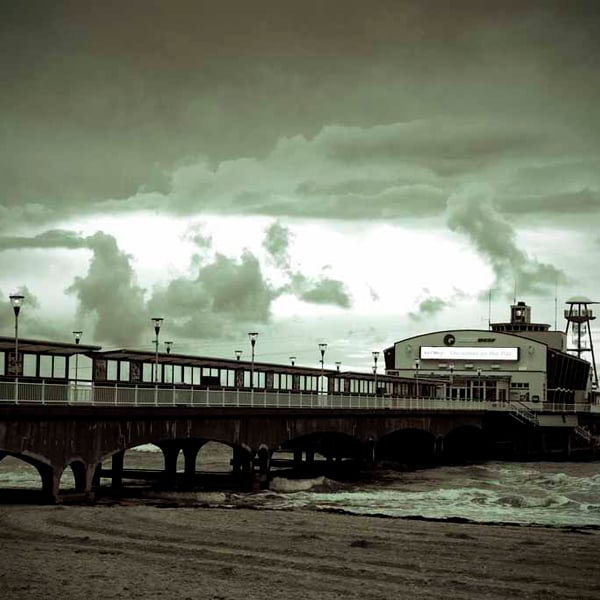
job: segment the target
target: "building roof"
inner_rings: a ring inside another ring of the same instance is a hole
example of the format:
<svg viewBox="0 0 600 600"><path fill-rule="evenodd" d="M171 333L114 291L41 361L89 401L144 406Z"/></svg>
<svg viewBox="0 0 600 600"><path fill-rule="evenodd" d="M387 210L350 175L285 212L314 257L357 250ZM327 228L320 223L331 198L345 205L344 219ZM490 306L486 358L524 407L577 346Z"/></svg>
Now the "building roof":
<svg viewBox="0 0 600 600"><path fill-rule="evenodd" d="M19 351L21 352L50 355L73 355L91 352L99 350L100 346L80 344L76 344L73 342L59 342L43 340L36 340L25 338L18 338ZM15 347L15 337L0 336L0 351L14 351Z"/></svg>

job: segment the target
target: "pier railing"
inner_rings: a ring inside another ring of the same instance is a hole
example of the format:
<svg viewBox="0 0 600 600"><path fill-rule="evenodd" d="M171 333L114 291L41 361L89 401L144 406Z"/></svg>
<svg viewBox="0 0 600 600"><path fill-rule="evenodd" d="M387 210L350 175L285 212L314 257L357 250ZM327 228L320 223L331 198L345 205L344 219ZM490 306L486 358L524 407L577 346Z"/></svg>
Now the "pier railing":
<svg viewBox="0 0 600 600"><path fill-rule="evenodd" d="M533 407L527 407L519 403L470 400L458 400L447 398L416 398L358 395L332 395L304 392L252 390L219 390L204 388L96 386L86 382L63 384L50 383L8 382L0 382L0 405L10 405L122 407L172 407L283 408L315 409L422 410L496 411L526 413L529 421L539 412L586 412L590 410L589 405L540 404Z"/></svg>

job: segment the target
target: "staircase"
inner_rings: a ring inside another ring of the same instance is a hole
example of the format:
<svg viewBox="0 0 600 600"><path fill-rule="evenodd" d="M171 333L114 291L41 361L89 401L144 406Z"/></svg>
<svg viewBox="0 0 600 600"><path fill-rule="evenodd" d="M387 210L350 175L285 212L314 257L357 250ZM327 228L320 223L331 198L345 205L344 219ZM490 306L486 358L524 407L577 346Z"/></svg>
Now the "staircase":
<svg viewBox="0 0 600 600"><path fill-rule="evenodd" d="M533 411L523 404L519 402L511 402L510 405L511 410L510 410L509 414L518 421L522 424L529 425L538 426L539 422L538 415Z"/></svg>
<svg viewBox="0 0 600 600"><path fill-rule="evenodd" d="M600 446L600 436L594 435L588 430L580 426L576 426L573 431L579 438L586 441L590 444L596 446Z"/></svg>

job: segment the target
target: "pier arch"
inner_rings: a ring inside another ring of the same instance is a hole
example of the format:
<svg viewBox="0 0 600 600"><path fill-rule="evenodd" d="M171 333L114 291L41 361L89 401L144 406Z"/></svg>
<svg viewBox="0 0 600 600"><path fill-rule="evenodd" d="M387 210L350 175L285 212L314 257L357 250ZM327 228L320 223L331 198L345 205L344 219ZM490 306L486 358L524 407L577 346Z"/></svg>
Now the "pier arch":
<svg viewBox="0 0 600 600"><path fill-rule="evenodd" d="M375 457L377 462L386 461L403 464L414 465L428 464L434 461L436 446L436 437L430 432L417 428L410 427L402 429L389 433L378 440L375 447Z"/></svg>
<svg viewBox="0 0 600 600"><path fill-rule="evenodd" d="M443 444L443 458L447 461L454 462L458 462L481 459L485 455L486 445L484 436L481 428L475 425L464 425L453 429L444 437Z"/></svg>

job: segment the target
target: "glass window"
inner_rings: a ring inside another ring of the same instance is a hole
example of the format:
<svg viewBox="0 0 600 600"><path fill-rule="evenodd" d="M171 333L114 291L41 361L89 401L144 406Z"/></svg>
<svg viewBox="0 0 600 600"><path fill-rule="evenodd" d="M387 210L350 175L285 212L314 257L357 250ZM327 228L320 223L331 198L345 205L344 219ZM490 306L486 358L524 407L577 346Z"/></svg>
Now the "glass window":
<svg viewBox="0 0 600 600"><path fill-rule="evenodd" d="M195 385L200 385L201 381L201 368L199 367L192 367L192 384Z"/></svg>
<svg viewBox="0 0 600 600"><path fill-rule="evenodd" d="M118 370L118 361L114 360L107 360L107 380L117 380Z"/></svg>
<svg viewBox="0 0 600 600"><path fill-rule="evenodd" d="M5 363L6 357L5 353L0 351L0 376L5 375Z"/></svg>
<svg viewBox="0 0 600 600"><path fill-rule="evenodd" d="M183 382L186 384L190 385L192 382L192 368L189 366L184 366L183 369Z"/></svg>
<svg viewBox="0 0 600 600"><path fill-rule="evenodd" d="M228 371L228 386L231 387L235 387L236 383L235 384L236 379L236 375L235 370L231 369L229 370Z"/></svg>
<svg viewBox="0 0 600 600"><path fill-rule="evenodd" d="M250 386L250 371L246 371L246 369L243 374L243 387L249 388Z"/></svg>
<svg viewBox="0 0 600 600"><path fill-rule="evenodd" d="M37 375L36 369L37 365L37 357L35 354L31 354L25 353L22 358L23 362L23 376L32 377L38 376Z"/></svg>
<svg viewBox="0 0 600 600"><path fill-rule="evenodd" d="M180 365L174 365L173 368L173 383L179 384L182 383L182 366Z"/></svg>
<svg viewBox="0 0 600 600"><path fill-rule="evenodd" d="M119 380L122 381L129 381L130 377L130 362L128 361L120 361Z"/></svg>
<svg viewBox="0 0 600 600"><path fill-rule="evenodd" d="M53 377L58 378L66 378L66 357L62 356L53 356Z"/></svg>
<svg viewBox="0 0 600 600"><path fill-rule="evenodd" d="M150 363L143 363L143 367L142 380L144 382L152 382L153 378L152 376L153 374L153 367L154 365Z"/></svg>
<svg viewBox="0 0 600 600"><path fill-rule="evenodd" d="M165 383L172 383L173 381L173 365L165 364L164 367L164 379Z"/></svg>
<svg viewBox="0 0 600 600"><path fill-rule="evenodd" d="M254 388L264 388L265 386L265 372L255 371L253 381L254 379Z"/></svg>
<svg viewBox="0 0 600 600"><path fill-rule="evenodd" d="M40 355L39 359L39 376L42 378L48 378L52 377L52 357L50 356Z"/></svg>
<svg viewBox="0 0 600 600"><path fill-rule="evenodd" d="M276 377L279 376L279 389L285 390L289 390L292 389L292 376L288 374L275 374Z"/></svg>

